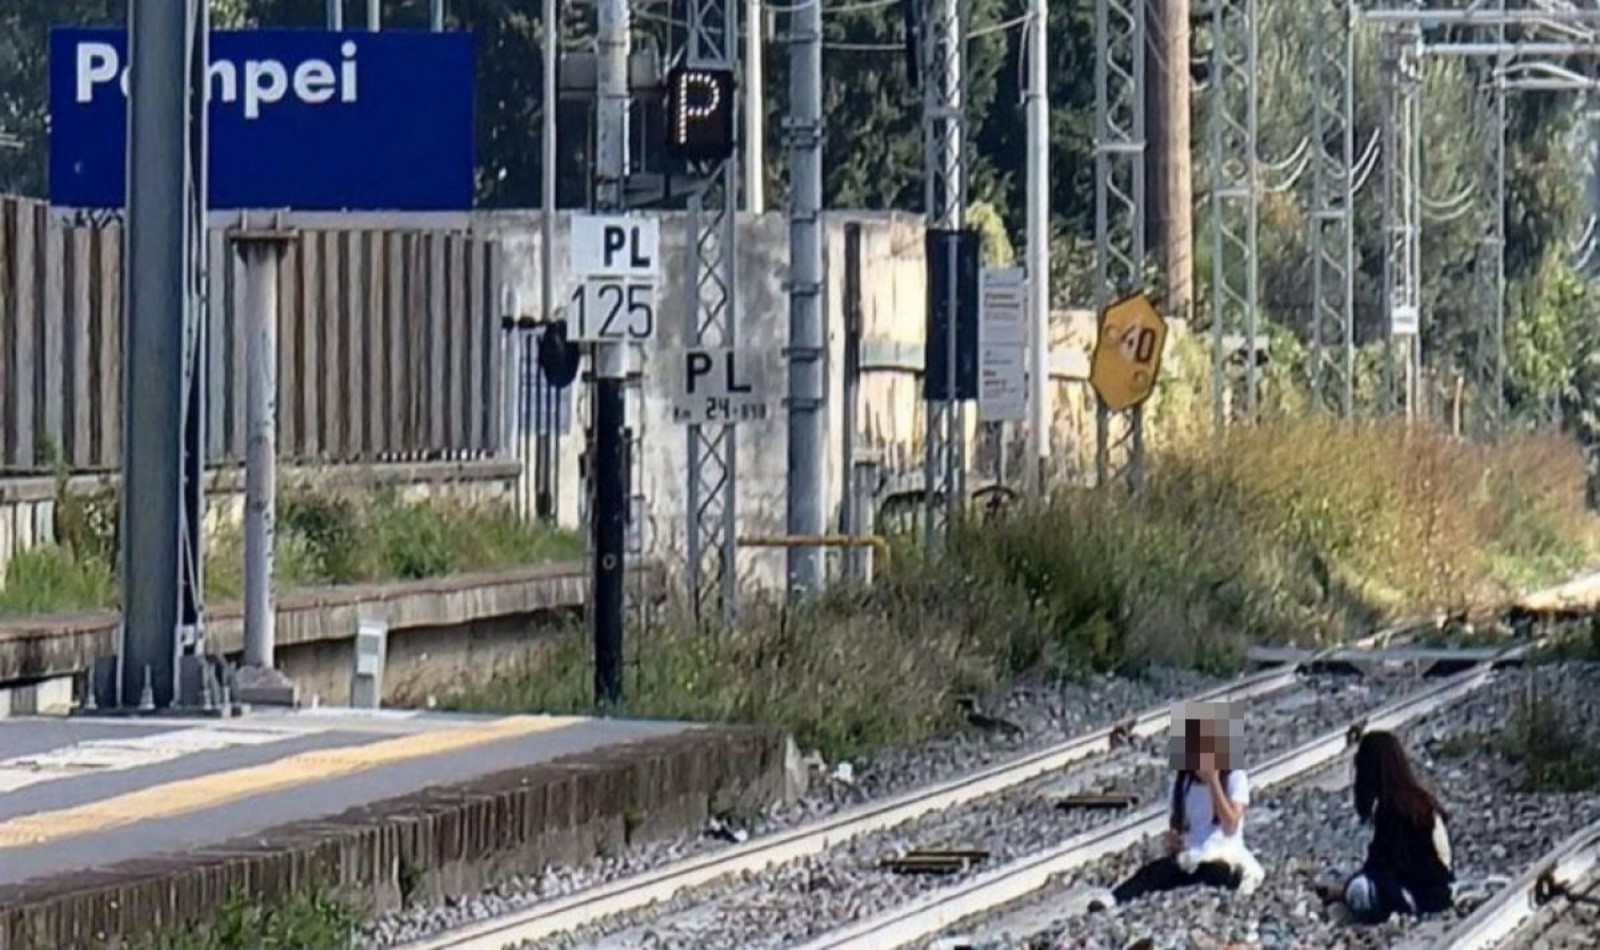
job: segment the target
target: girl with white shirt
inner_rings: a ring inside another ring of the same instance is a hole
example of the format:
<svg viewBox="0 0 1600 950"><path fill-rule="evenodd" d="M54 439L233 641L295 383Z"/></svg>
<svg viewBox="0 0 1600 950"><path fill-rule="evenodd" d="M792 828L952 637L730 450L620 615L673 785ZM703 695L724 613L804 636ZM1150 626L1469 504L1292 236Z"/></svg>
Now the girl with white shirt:
<svg viewBox="0 0 1600 950"><path fill-rule="evenodd" d="M1151 893L1198 885L1238 889L1246 874L1238 855L1253 864L1243 844L1244 815L1250 800L1249 778L1245 770L1224 768L1227 756L1219 749L1211 719L1189 719L1185 724L1185 765L1176 775L1172 784L1170 820L1165 843L1166 855L1146 865L1109 892L1098 896L1089 906L1092 912ZM1193 855L1210 855L1195 862Z"/></svg>

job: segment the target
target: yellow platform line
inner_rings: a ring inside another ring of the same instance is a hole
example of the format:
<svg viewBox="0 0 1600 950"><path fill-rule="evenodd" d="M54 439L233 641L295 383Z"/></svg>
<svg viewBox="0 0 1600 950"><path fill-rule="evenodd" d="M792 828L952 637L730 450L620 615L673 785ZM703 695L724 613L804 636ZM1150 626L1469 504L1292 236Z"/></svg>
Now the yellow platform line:
<svg viewBox="0 0 1600 950"><path fill-rule="evenodd" d="M392 763L456 751L498 741L567 727L587 720L578 717L516 716L492 720L479 725L434 730L362 745L307 751L263 764L163 784L74 807L19 816L0 823L0 849L30 846L137 822L162 819L225 804L246 797L340 777Z"/></svg>

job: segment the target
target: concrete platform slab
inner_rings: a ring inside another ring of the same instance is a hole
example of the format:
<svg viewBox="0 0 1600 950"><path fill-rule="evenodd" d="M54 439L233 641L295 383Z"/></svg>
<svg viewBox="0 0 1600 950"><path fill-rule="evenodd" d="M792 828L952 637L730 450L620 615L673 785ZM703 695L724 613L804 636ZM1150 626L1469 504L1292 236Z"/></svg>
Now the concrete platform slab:
<svg viewBox="0 0 1600 950"><path fill-rule="evenodd" d="M206 914L233 893L268 900L311 885L339 889L374 910L390 909L413 897L441 898L478 889L503 876L586 857L605 844L684 830L704 820L717 799L746 806L765 805L783 796L786 738L769 730L576 717L436 715L325 709L262 712L234 720L0 719L0 948L78 944L88 933L133 936Z"/></svg>

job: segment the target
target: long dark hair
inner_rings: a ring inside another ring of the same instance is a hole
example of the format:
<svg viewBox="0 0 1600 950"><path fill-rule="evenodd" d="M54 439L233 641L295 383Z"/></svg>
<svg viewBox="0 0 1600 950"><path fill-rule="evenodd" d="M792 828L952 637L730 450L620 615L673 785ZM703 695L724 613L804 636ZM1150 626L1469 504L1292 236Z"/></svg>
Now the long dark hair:
<svg viewBox="0 0 1600 950"><path fill-rule="evenodd" d="M1354 801L1356 812L1362 821L1370 822L1379 803L1415 827L1424 830L1432 826L1435 814L1448 822L1449 816L1433 794L1420 783L1413 773L1401 742L1391 732L1375 731L1364 734L1355 753Z"/></svg>
<svg viewBox="0 0 1600 950"><path fill-rule="evenodd" d="M1197 771L1193 769L1183 769L1178 771L1174 781L1171 809L1170 828L1180 832L1186 830L1187 819L1186 812L1186 795L1188 788L1197 780ZM1186 741L1187 748L1198 751L1201 738L1200 722L1196 719L1190 719L1185 723ZM1223 769L1218 773L1223 788L1226 789L1232 769ZM1220 819L1214 818L1214 823L1220 823Z"/></svg>

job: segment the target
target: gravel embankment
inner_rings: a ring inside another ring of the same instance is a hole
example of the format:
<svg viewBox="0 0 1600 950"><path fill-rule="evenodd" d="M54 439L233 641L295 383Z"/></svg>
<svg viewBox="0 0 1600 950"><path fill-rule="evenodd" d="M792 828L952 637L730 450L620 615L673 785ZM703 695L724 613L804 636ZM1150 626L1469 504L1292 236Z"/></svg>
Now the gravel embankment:
<svg viewBox="0 0 1600 950"><path fill-rule="evenodd" d="M1383 948L1439 933L1465 911L1422 922L1397 920L1381 927L1358 928L1330 921L1311 889L1316 877L1332 869L1348 874L1360 863L1370 832L1357 823L1346 785L1349 767L1347 759L1315 776L1256 796L1249 820L1248 841L1270 874L1260 891L1248 898L1203 888L1158 895L1103 913L1071 916L1028 934L1008 934L1007 919L1038 919L1039 907L1072 905L1071 889L1112 884L1136 868L1149 853L1142 847L1099 862L1035 905L965 929L982 935L984 947L1124 947L1144 937L1163 948L1206 948L1240 944L1270 948ZM1488 894L1494 878L1510 878L1552 846L1600 816L1600 788L1568 793L1524 791L1522 768L1504 754L1530 683L1566 717L1570 729L1594 750L1600 742L1600 664L1567 663L1560 666L1508 671L1483 689L1401 731L1415 759L1452 814L1452 839L1458 878Z"/></svg>
<svg viewBox="0 0 1600 950"><path fill-rule="evenodd" d="M1220 684L1225 681L1186 670L1157 670L1140 680L1100 675L1061 684L1023 683L1000 699L985 702L983 710L1022 727L1022 738L1011 739L971 729L904 748L888 749L849 763L852 781L848 784L828 778L837 762L812 776L812 790L792 807L774 810L745 831L754 836L817 821L866 802L933 784L1046 747ZM577 866L549 868L539 874L511 879L492 892L442 905L416 907L369 925L360 936L361 947L386 947L417 940L446 929L516 911L536 903L658 868L665 864L729 845L723 838L699 835L635 846L620 855Z"/></svg>
<svg viewBox="0 0 1600 950"><path fill-rule="evenodd" d="M550 941L545 946L744 948L783 947L890 908L929 891L1054 844L1116 816L1116 812L1059 810L1054 801L1066 790L1134 793L1142 803L1162 794L1170 771L1166 761L1166 737L1162 734L1083 769L1025 785L882 834L870 836L811 859L796 862L754 879L685 896L644 916ZM1247 757L1258 760L1285 751L1416 688L1416 680L1408 676L1341 677L1320 676L1304 680L1300 686L1255 701L1247 722ZM944 876L899 875L879 868L879 861L918 848L985 849L989 860L964 874Z"/></svg>

